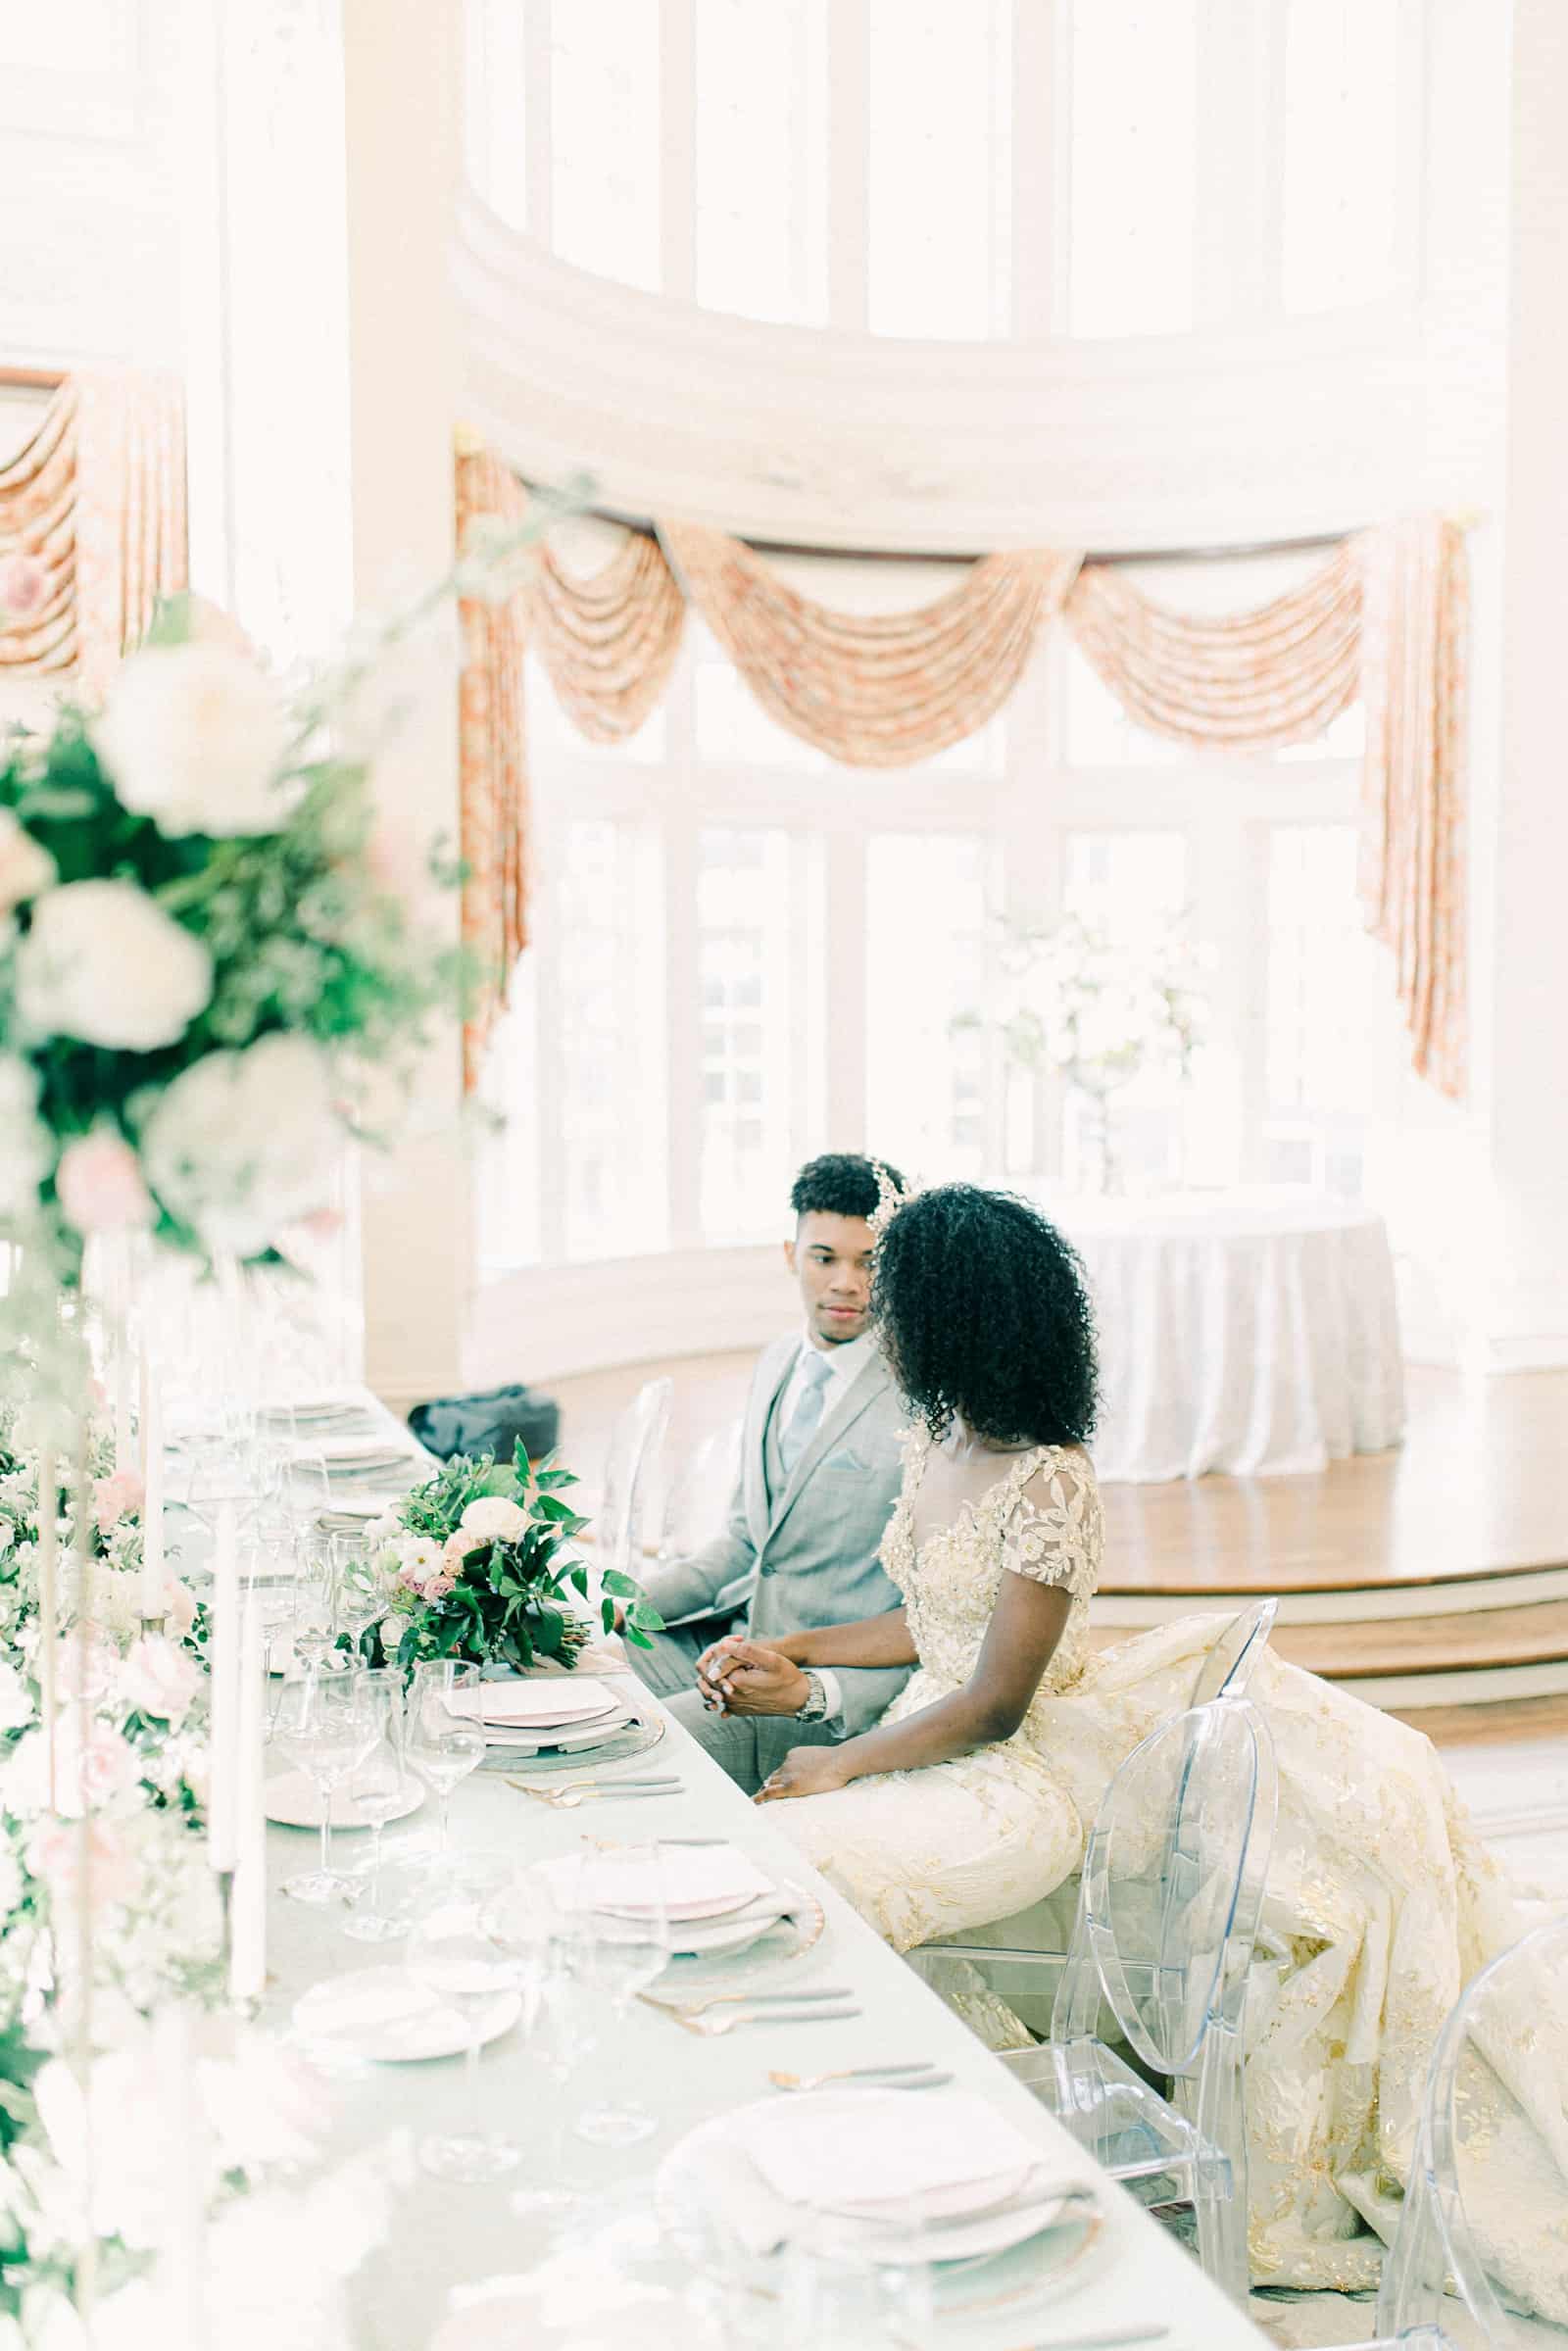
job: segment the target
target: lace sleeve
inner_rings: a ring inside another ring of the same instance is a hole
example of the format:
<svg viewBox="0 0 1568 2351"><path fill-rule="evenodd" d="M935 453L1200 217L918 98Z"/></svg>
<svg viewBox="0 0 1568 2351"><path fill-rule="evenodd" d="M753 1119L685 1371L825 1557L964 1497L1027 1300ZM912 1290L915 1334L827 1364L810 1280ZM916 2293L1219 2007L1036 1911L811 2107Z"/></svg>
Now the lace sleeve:
<svg viewBox="0 0 1568 2351"><path fill-rule="evenodd" d="M1094 1472L1081 1457L1061 1452L1045 1461L1015 1498L1002 1526L1003 1563L1007 1569L1032 1581L1066 1589L1076 1600L1088 1601L1098 1587L1102 1550L1102 1511Z"/></svg>

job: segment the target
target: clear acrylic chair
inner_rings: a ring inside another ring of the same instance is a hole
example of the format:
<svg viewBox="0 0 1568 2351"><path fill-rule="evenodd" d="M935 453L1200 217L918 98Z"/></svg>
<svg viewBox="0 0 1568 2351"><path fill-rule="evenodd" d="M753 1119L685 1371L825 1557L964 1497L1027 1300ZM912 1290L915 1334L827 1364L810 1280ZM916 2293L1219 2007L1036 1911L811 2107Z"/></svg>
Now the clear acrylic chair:
<svg viewBox="0 0 1568 2351"><path fill-rule="evenodd" d="M1490 2351L1547 2351L1550 2345L1568 2346L1568 1918L1558 1918L1528 1935L1476 1975L1455 2007L1433 2054L1401 2215L1385 2266L1377 2312L1378 2337L1353 2351L1451 2351L1459 2339ZM1556 2317L1525 2316L1537 2280L1555 2294Z"/></svg>
<svg viewBox="0 0 1568 2351"><path fill-rule="evenodd" d="M601 1572L612 1569L635 1575L641 1556L644 1529L650 1515L652 1492L661 1474L673 1392L673 1382L667 1376L645 1383L612 1427L607 1456L600 1510L596 1522L596 1563Z"/></svg>
<svg viewBox="0 0 1568 2351"><path fill-rule="evenodd" d="M744 1421L738 1417L705 1435L672 1473L664 1507L658 1555L667 1559L688 1559L722 1532L734 1495L739 1469Z"/></svg>
<svg viewBox="0 0 1568 2351"><path fill-rule="evenodd" d="M982 1929L968 1931L923 1947L924 1955L912 1954L920 1973L939 1989L959 1990L974 1978L956 1972L958 1966L971 1968L987 1988L1011 2006L1025 2024L1043 2034L1049 2030L1055 1987L1065 1967L1078 1904L1080 1880L1073 1875L1043 1900ZM1270 1596L1238 1612L1224 1627L1203 1659L1187 1702L1193 1708L1222 1696L1243 1696L1268 1641L1280 1603Z"/></svg>
<svg viewBox="0 0 1568 2351"><path fill-rule="evenodd" d="M1003 2059L1106 2171L1152 2205L1195 2208L1199 2260L1217 2283L1245 2308L1249 2288L1244 2058L1245 2006L1274 1830L1277 1782L1267 1726L1247 1700L1227 1697L1188 1711L1157 1729L1128 1757L1105 1793L1086 1856L1071 1954L1057 1992L1050 2046ZM1169 2100L1097 2035L1102 2003L1141 2067L1173 2085Z"/></svg>

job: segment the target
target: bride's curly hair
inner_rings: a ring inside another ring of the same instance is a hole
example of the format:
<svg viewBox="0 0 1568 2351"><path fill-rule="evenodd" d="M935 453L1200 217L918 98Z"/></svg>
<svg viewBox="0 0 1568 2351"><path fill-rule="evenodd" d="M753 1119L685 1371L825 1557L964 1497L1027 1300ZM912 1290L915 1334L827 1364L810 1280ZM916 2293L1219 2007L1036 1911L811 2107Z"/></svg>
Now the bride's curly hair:
<svg viewBox="0 0 1568 2351"><path fill-rule="evenodd" d="M894 1215L876 1252L871 1307L896 1379L913 1410L939 1442L956 1414L977 1435L1001 1443L1081 1445L1094 1429L1098 1397L1098 1365L1093 1316L1080 1261L1074 1249L1039 1210L1013 1196L955 1182L916 1195Z"/></svg>

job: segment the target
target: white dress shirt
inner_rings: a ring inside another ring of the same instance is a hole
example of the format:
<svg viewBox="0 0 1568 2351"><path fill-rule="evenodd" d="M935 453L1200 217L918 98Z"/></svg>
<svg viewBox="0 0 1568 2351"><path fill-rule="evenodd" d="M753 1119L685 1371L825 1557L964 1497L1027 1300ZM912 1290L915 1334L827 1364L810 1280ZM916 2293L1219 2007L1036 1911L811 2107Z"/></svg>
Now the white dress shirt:
<svg viewBox="0 0 1568 2351"><path fill-rule="evenodd" d="M818 1431L828 1430L844 1404L850 1389L872 1357L878 1344L875 1332L867 1331L856 1340L821 1349L809 1333L805 1337L778 1400L775 1425L784 1430L799 1402L809 1369L825 1356L829 1374ZM812 1668L820 1680L826 1703L826 1720L830 1727L842 1730L842 1688L831 1669Z"/></svg>

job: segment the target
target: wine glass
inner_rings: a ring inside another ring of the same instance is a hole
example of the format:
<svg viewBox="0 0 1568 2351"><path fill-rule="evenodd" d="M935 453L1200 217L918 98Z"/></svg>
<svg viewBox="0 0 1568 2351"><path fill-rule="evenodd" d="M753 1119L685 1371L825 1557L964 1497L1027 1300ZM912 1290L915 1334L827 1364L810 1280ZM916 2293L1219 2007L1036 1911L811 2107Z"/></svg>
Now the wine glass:
<svg viewBox="0 0 1568 2351"><path fill-rule="evenodd" d="M330 1543L326 1538L314 1530L307 1532L296 1531L293 1538L294 1579L291 1640L294 1653L303 1670L325 1666L333 1654L336 1638L336 1594Z"/></svg>
<svg viewBox="0 0 1568 2351"><path fill-rule="evenodd" d="M443 1859L449 1854L449 1814L452 1789L481 1763L485 1748L484 1730L476 1709L480 1678L477 1666L436 1659L416 1664L409 1695L405 1752L410 1767L437 1794L439 1806L439 1853Z"/></svg>
<svg viewBox="0 0 1568 2351"><path fill-rule="evenodd" d="M616 2027L625 2025L633 1997L649 1988L669 1963L672 1953L662 1847L657 1841L600 1852L582 1865L577 1892L590 1944L589 1973ZM636 2102L603 2102L590 2107L577 2119L577 2133L593 2144L623 2148L651 2134L659 2126L657 2116Z"/></svg>
<svg viewBox="0 0 1568 2351"><path fill-rule="evenodd" d="M318 1905L342 1897L353 1888L330 1869L331 1795L333 1790L367 1759L375 1745L379 1730L366 1669L349 1665L340 1670L318 1668L285 1683L273 1726L272 1741L313 1780L321 1801L319 1868L286 1880L283 1891L297 1901Z"/></svg>
<svg viewBox="0 0 1568 2351"><path fill-rule="evenodd" d="M365 1672L377 1728L375 1742L354 1781L353 1800L356 1810L373 1824L366 1902L352 1910L343 1930L352 1938L369 1941L393 1940L408 1933L407 1911L383 1911L380 1905L384 1826L403 1809L408 1787L405 1753L405 1693L403 1673L394 1667Z"/></svg>
<svg viewBox="0 0 1568 2351"><path fill-rule="evenodd" d="M544 2177L538 2184L518 2190L510 2200L517 2215L564 2214L577 2203L576 2191L567 2183L567 2083L598 2045L599 2002L591 1975L592 1944L576 1895L581 1856L570 1854L521 1872L489 1908L489 1928L514 1962L514 1982L523 2000L522 2028L524 2053L547 2074L555 2092L542 2103L550 2122L544 2140Z"/></svg>
<svg viewBox="0 0 1568 2351"><path fill-rule="evenodd" d="M418 2148L419 2164L434 2176L469 2183L485 2183L502 2178L520 2162L520 2148L501 2134L480 2130L475 2123L478 2060L489 2003L515 1985L515 1962L492 1929L493 1905L513 1876L513 1864L506 1856L466 1855L443 1873L439 1886L418 1905L411 1924L405 1963L410 1973L462 2016L466 2033L461 2094L466 2128L422 2138Z"/></svg>
<svg viewBox="0 0 1568 2351"><path fill-rule="evenodd" d="M387 1614L388 1596L377 1563L380 1542L363 1532L337 1532L329 1539L335 1590L336 1624L340 1634L347 1634L356 1653L365 1634Z"/></svg>

